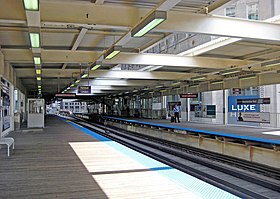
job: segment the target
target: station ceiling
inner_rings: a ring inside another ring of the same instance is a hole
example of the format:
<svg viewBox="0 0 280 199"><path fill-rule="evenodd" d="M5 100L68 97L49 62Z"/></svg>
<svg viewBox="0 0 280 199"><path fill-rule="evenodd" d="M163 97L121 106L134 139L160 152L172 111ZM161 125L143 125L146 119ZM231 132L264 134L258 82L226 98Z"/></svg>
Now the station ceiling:
<svg viewBox="0 0 280 199"><path fill-rule="evenodd" d="M95 88L94 95L106 95L148 87L152 88L160 85L177 84L184 86L195 83L195 77L205 76L202 83L206 81L213 81L228 78L222 72L235 68L241 69L239 75L270 73L279 78L277 71L279 66L280 32L279 17L271 20L261 21L253 21L212 15L216 10L223 9L237 0L136 0L132 1L122 0L39 0L39 11L31 11L25 10L23 0L0 0L0 46L6 62L13 68L17 76L28 92L37 92L38 85L42 85L42 95L52 95L61 92L88 70L97 62L102 65L96 70L89 72L89 77L81 79L80 86L89 84ZM190 50L176 54L164 53L147 53L152 48L176 34L185 34L190 37L196 35L209 35L217 39L206 43L207 45L194 47ZM130 31L150 16L153 11L162 11L167 12L167 18L164 22L142 37L132 37ZM117 56L109 60L102 58L111 46L121 47L121 51ZM38 32L40 37L40 48L32 48L29 34L33 32ZM257 84L270 84L269 80L259 78ZM33 57L40 57L42 63L35 65ZM41 80L37 80L38 75L35 69L42 69ZM75 87L73 87L67 92L73 92ZM275 79L273 83L278 83Z"/></svg>

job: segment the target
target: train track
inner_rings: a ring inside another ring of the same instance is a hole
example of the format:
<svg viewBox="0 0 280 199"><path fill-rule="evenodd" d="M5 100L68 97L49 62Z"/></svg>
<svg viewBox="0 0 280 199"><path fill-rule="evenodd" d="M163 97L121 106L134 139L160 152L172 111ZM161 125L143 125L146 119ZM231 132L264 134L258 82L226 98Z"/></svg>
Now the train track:
<svg viewBox="0 0 280 199"><path fill-rule="evenodd" d="M75 117L72 121L82 126L131 148L162 162L191 175L214 185L243 198L255 198L259 199L272 198L280 198L280 171L266 166L254 164L234 158L179 144L176 143L134 133L115 128L104 126L100 124L94 123Z"/></svg>

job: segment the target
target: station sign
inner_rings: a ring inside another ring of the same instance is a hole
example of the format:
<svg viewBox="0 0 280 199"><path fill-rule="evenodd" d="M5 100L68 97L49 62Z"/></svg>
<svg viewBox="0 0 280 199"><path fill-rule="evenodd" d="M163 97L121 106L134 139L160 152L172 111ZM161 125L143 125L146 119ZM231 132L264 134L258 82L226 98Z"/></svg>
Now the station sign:
<svg viewBox="0 0 280 199"><path fill-rule="evenodd" d="M270 98L250 98L248 99L237 99L237 104L270 104Z"/></svg>
<svg viewBox="0 0 280 199"><path fill-rule="evenodd" d="M63 97L61 98L66 97L76 97L76 94L74 93L58 93L54 95L56 96L54 97Z"/></svg>
<svg viewBox="0 0 280 199"><path fill-rule="evenodd" d="M91 94L91 86L78 86L78 91L77 89L78 94Z"/></svg>
<svg viewBox="0 0 280 199"><path fill-rule="evenodd" d="M180 98L198 98L198 94L196 93L189 93L185 94L180 94Z"/></svg>

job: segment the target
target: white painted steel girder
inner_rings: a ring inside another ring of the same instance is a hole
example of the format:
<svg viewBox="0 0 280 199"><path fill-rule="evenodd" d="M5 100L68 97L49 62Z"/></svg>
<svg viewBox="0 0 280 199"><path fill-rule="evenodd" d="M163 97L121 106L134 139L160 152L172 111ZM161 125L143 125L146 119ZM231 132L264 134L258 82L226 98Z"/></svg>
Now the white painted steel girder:
<svg viewBox="0 0 280 199"><path fill-rule="evenodd" d="M121 53L112 59L108 60L103 60L104 65L105 64L129 64L152 65L175 66L187 67L191 67L212 68L217 69L226 68L232 66L242 66L253 63L254 62L248 61L239 60L231 59L210 58L198 57L191 57L174 55L160 54L147 54L127 53L121 52Z"/></svg>

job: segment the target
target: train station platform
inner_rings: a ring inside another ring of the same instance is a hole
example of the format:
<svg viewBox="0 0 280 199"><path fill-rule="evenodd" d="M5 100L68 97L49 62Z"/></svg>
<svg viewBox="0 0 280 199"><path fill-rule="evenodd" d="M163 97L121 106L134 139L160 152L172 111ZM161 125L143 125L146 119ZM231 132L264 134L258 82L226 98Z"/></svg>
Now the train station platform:
<svg viewBox="0 0 280 199"><path fill-rule="evenodd" d="M262 141L266 143L280 144L280 129L274 128L260 127L244 126L224 125L207 123L189 122L182 121L179 123L170 122L170 120L164 119L153 119L131 118L106 117L109 118L129 122L160 127L173 129L190 131L200 133L210 134L212 135L223 136L235 138L246 139L253 141Z"/></svg>
<svg viewBox="0 0 280 199"><path fill-rule="evenodd" d="M46 121L46 128L42 131L13 132L9 135L15 139L15 150L13 150L10 157L6 157L5 148L0 149L0 194L1 198L85 198L118 198L122 199L129 198L211 198L239 198L218 188L143 155L69 121L55 116L47 116Z"/></svg>
<svg viewBox="0 0 280 199"><path fill-rule="evenodd" d="M182 121L179 123L171 123L170 120L146 119L139 119L139 121L144 122L149 122L158 124L169 125L176 127L191 128L191 129L204 130L214 132L219 132L227 134L233 134L243 136L248 136L252 137L268 139L275 140L280 140L280 129L274 128L260 127L246 126L226 125L216 124L206 123L190 122L186 122Z"/></svg>

